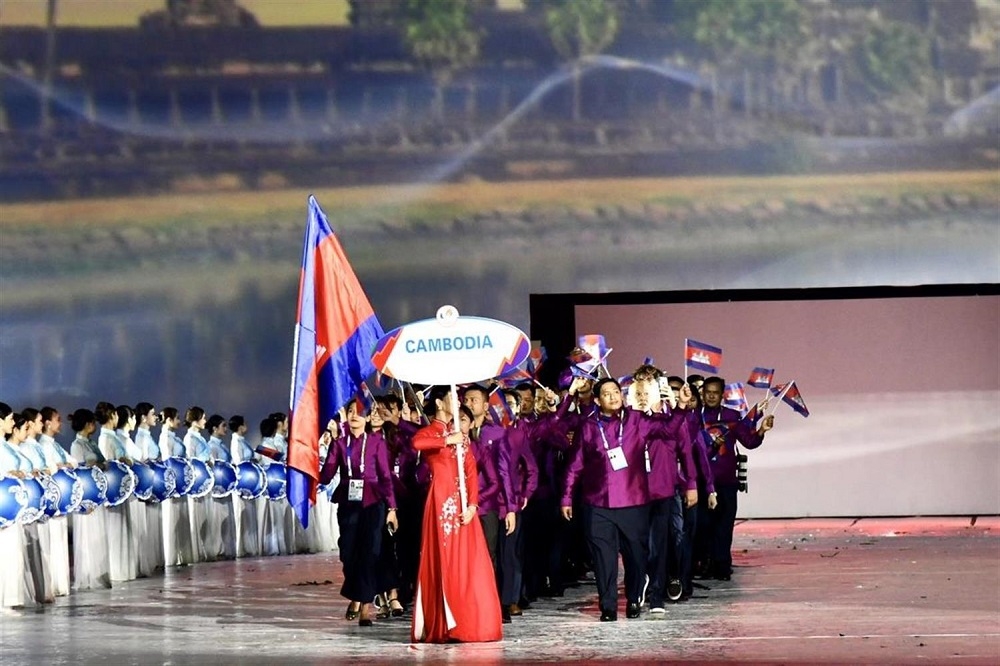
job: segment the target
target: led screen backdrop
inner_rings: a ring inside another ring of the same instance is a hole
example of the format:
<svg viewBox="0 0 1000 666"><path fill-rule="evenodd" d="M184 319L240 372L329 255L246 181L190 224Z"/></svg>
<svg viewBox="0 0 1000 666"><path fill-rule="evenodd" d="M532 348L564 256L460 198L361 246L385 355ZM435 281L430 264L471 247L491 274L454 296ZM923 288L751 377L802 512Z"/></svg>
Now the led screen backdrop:
<svg viewBox="0 0 1000 666"><path fill-rule="evenodd" d="M575 334L603 333L610 348L609 371L617 377L631 372L648 355L669 374L682 374L685 337L723 348L721 375L729 382L746 382L754 366L776 367L776 382L795 380L811 413L806 419L783 404L776 407L775 427L760 448L749 452L749 493L739 497L741 517L949 514L968 515L1000 513L1000 299L994 286L947 289L859 289L847 291L813 290L631 294L605 295L568 295L574 303ZM763 398L764 389L747 388L749 401ZM533 305L538 308L548 297L541 296ZM545 334L533 327L533 338Z"/></svg>

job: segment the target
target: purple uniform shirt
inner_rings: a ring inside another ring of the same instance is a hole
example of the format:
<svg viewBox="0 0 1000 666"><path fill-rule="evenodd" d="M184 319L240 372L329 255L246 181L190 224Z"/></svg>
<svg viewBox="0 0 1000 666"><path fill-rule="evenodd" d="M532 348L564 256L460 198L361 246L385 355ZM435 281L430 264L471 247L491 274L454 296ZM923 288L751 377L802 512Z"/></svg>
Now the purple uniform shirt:
<svg viewBox="0 0 1000 666"><path fill-rule="evenodd" d="M650 501L648 478L645 465L645 453L647 442L654 451L667 440L677 437L683 421L683 412L676 412L672 415L647 415L631 409L623 409L609 417L595 413L583 419L575 435L573 451L568 464L561 505L571 507L575 488L579 485L582 501L595 506L607 508L621 508L644 505ZM614 471L608 451L621 447L627 466ZM567 408L568 400L560 408L560 415Z"/></svg>
<svg viewBox="0 0 1000 666"><path fill-rule="evenodd" d="M502 447L505 433L503 428L488 422L484 422L477 432L473 429L472 445L473 453L476 459L479 482L479 515L495 512L504 517L506 503L503 488L498 469L498 461L499 451Z"/></svg>
<svg viewBox="0 0 1000 666"><path fill-rule="evenodd" d="M391 475L388 447L381 435L374 433L365 433L357 437L348 432L331 443L327 458L320 472L320 484L329 483L339 470L340 474L340 482L332 496L332 501L339 504L348 502L348 489L351 479L364 479L364 484L361 503L364 508L381 501L386 501L391 509L397 506Z"/></svg>
<svg viewBox="0 0 1000 666"><path fill-rule="evenodd" d="M652 442L647 443L650 466L648 482L650 500L673 498L679 485L683 491L697 489L697 474L692 449L692 444L686 422L686 411L681 419L682 425L676 428L676 436L663 440L657 446Z"/></svg>
<svg viewBox="0 0 1000 666"><path fill-rule="evenodd" d="M538 484L538 466L531 448L530 439L535 429L535 421L516 421L506 432L498 457L498 468L500 480L503 485L506 502L506 512L520 513L525 502L536 492Z"/></svg>
<svg viewBox="0 0 1000 666"><path fill-rule="evenodd" d="M702 435L700 412L692 410L687 413L686 423L687 429L692 445L692 451L697 473L697 481L699 490L703 489L707 494L715 493L714 477L709 460L708 447L706 440Z"/></svg>
<svg viewBox="0 0 1000 666"><path fill-rule="evenodd" d="M734 485L738 483L737 476L736 441L748 449L755 449L763 443L763 437L748 422L743 420L737 411L722 406L714 408L703 407L701 411L702 427L708 428L719 423L727 427L722 445L713 445L709 453L710 464L715 483L719 485Z"/></svg>

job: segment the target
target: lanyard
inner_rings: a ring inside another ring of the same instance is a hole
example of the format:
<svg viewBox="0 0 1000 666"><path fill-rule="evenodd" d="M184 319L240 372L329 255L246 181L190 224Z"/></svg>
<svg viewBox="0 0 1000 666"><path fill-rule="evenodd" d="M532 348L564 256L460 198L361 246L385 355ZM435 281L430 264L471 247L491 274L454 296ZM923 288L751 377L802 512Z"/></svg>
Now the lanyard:
<svg viewBox="0 0 1000 666"><path fill-rule="evenodd" d="M599 415L595 415L595 419L597 422L598 429L602 439L605 450L609 450L609 443L600 420ZM624 411L622 412L619 419L618 440L618 448L622 447L623 443Z"/></svg>
<svg viewBox="0 0 1000 666"><path fill-rule="evenodd" d="M721 406L715 409L719 410L718 411L715 419L710 423L714 424L721 423L722 408ZM702 419L702 423L704 427L710 424L706 419L705 413L707 408L703 406L701 411Z"/></svg>
<svg viewBox="0 0 1000 666"><path fill-rule="evenodd" d="M348 434L346 441L348 476L353 478L353 462L351 456L351 439L352 435ZM359 470L362 476L364 475L365 465L365 455L367 440L367 431L363 436L362 440L361 459Z"/></svg>

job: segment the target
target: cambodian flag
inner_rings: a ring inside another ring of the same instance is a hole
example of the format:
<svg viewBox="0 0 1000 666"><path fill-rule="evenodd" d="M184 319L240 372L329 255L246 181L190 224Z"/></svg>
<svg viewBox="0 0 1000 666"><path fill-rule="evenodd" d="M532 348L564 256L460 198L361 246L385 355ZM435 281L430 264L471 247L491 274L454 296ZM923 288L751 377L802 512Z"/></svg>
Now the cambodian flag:
<svg viewBox="0 0 1000 666"><path fill-rule="evenodd" d="M721 365L722 359L722 349L709 344L686 338L685 361L686 368L692 368L706 373L717 374Z"/></svg>
<svg viewBox="0 0 1000 666"><path fill-rule="evenodd" d="M795 411L805 417L809 417L809 411L794 380L786 384L771 388L771 392L791 407Z"/></svg>
<svg viewBox="0 0 1000 666"><path fill-rule="evenodd" d="M757 388L769 388L773 382L774 374L775 370L773 368L755 367L751 373L749 378L747 381L747 385Z"/></svg>
<svg viewBox="0 0 1000 666"><path fill-rule="evenodd" d="M599 334L589 334L578 337L578 346L591 357L587 360L576 364L583 372L593 375L598 368L604 364L607 357L613 349L607 347L604 336Z"/></svg>
<svg viewBox="0 0 1000 666"><path fill-rule="evenodd" d="M753 428L756 428L759 421L763 416L758 404L754 404L743 417L742 420L748 424Z"/></svg>
<svg viewBox="0 0 1000 666"><path fill-rule="evenodd" d="M340 244L315 198L310 196L308 202L308 216L303 248L294 345L290 400L291 426L288 448L287 496L302 525L307 528L309 505L315 502L319 468L318 442L320 433L339 409L350 401L363 382L375 369L371 360L371 351L384 332Z"/></svg>
<svg viewBox="0 0 1000 666"><path fill-rule="evenodd" d="M723 396L723 406L739 411L741 415L746 413L749 409L749 405L745 393L744 385L738 382L731 384L727 384L724 389Z"/></svg>
<svg viewBox="0 0 1000 666"><path fill-rule="evenodd" d="M544 346L538 346L536 347L532 347L527 360L527 371L531 374L533 379L537 379L541 368L547 359L547 353Z"/></svg>
<svg viewBox="0 0 1000 666"><path fill-rule="evenodd" d="M496 389L490 393L488 398L489 410L492 419L495 424L507 427L513 422L514 417L501 391Z"/></svg>

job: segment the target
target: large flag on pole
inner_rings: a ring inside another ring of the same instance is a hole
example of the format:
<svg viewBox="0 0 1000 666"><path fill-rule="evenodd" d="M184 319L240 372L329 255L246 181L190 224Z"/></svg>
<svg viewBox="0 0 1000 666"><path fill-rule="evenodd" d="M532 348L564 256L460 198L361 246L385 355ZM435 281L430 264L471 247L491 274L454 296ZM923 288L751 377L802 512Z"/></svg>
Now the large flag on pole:
<svg viewBox="0 0 1000 666"><path fill-rule="evenodd" d="M307 528L309 505L315 502L319 471L318 437L337 410L351 400L363 382L375 369L371 361L371 351L384 332L332 228L315 198L310 195L303 249L294 344L290 402L291 426L287 460L287 497L302 525Z"/></svg>

